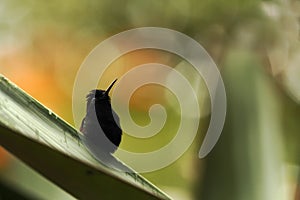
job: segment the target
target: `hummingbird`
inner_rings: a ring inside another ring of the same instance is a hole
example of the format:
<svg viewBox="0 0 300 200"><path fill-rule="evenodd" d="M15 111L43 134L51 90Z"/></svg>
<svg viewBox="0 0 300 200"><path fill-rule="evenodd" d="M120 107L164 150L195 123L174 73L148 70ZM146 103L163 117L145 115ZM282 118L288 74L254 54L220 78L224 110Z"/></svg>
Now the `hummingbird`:
<svg viewBox="0 0 300 200"><path fill-rule="evenodd" d="M96 89L90 91L86 98L87 101L86 114L82 121L81 125L80 130L83 134L83 142L94 156L98 159L103 162L107 162L107 160L111 159L111 155L115 152L120 144L122 136L122 130L120 127L120 121L118 115L113 111L111 104L111 100L109 96L109 93L115 83L116 83L117 79L110 84L107 90L100 90Z"/></svg>

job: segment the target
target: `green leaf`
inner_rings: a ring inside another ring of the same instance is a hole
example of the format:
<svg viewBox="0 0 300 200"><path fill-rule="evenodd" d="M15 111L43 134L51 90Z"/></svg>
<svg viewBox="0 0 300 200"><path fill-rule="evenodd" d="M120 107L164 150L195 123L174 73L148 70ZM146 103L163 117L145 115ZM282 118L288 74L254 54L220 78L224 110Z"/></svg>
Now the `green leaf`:
<svg viewBox="0 0 300 200"><path fill-rule="evenodd" d="M126 172L122 172L106 167L93 158L80 140L80 133L75 129L50 110L31 97L4 77L0 76L0 144L9 151L28 165L54 183L75 197L81 199L119 199L125 197L129 199L171 199L168 196L140 175L134 172L130 173Z"/></svg>

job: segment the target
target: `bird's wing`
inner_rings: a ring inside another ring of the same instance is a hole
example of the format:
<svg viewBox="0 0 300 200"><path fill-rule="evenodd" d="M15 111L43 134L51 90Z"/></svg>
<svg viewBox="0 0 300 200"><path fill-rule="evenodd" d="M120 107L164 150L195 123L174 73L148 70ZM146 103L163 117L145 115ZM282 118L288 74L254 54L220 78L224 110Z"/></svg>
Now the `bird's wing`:
<svg viewBox="0 0 300 200"><path fill-rule="evenodd" d="M84 130L85 122L85 118L83 118L80 128L80 132L83 132Z"/></svg>
<svg viewBox="0 0 300 200"><path fill-rule="evenodd" d="M117 125L120 127L120 120L117 114L116 115L116 111L115 113L113 109L112 110L113 117Z"/></svg>

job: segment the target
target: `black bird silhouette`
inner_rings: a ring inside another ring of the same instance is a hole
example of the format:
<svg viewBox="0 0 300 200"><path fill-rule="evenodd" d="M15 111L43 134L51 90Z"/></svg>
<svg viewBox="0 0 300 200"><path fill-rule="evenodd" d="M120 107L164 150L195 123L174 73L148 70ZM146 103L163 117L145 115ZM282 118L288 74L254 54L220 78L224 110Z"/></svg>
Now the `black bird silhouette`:
<svg viewBox="0 0 300 200"><path fill-rule="evenodd" d="M88 148L95 157L101 161L105 163L112 159L111 154L115 152L119 145L121 141L122 131L120 127L119 118L116 113L112 109L110 100L109 93L111 89L117 80L117 78L109 87L106 91L104 90L93 90L86 96L87 100L86 116L82 121L81 125L80 130L83 134L83 141Z"/></svg>

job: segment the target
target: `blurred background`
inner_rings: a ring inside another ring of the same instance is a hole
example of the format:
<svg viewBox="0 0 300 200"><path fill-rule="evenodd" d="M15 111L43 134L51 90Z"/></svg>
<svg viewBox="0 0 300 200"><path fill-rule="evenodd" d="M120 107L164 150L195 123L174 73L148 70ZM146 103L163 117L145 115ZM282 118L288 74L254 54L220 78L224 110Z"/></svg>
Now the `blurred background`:
<svg viewBox="0 0 300 200"><path fill-rule="evenodd" d="M198 94L203 111L197 137L192 145L182 157L170 166L154 172L142 174L175 199L235 200L265 200L269 199L288 200L300 199L299 156L300 122L300 0L294 0L231 0L227 1L209 0L181 0L149 1L125 0L117 3L112 1L66 1L1 0L0 7L0 72L32 96L55 112L68 122L74 125L72 114L72 90L77 71L84 59L93 48L105 39L122 31L137 27L154 26L169 28L186 34L199 42L208 52L219 67L226 87L228 108L224 130L215 148L205 159L198 159L198 152L210 119L209 100L205 87L200 87ZM15 192L40 199L72 199L72 197L29 168L0 147L0 174L1 186L0 193L6 188L14 188ZM172 138L173 124L178 123L178 112L173 108L177 106L176 100L168 101L161 95L164 89L157 86L146 86L139 89L135 94L130 105L133 117L138 124L148 124L148 107L154 103L166 104L169 120L159 137L152 139L147 147L137 139L125 136L120 147L135 151L144 151L162 146ZM153 62L163 63L183 71L187 66L182 64L182 60L170 54L153 50L144 50L131 53L113 63L111 69L99 83L99 87L108 85L113 79L139 64ZM113 66L123 66L119 68Z"/></svg>

